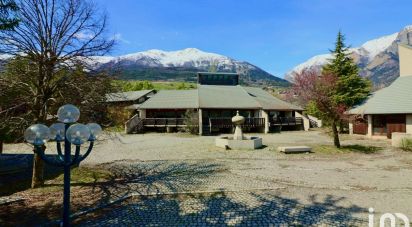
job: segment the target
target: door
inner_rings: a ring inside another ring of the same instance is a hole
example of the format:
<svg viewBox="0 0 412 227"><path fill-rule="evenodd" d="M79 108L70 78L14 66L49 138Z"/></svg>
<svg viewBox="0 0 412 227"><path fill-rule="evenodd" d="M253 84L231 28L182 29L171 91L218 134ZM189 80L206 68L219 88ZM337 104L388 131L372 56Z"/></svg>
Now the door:
<svg viewBox="0 0 412 227"><path fill-rule="evenodd" d="M373 115L372 118L373 118L372 127L373 131L373 135L387 135L387 130L386 115Z"/></svg>
<svg viewBox="0 0 412 227"><path fill-rule="evenodd" d="M387 128L387 137L390 138L391 138L392 132L406 132L406 115L402 115L398 114L396 115L388 115L386 116Z"/></svg>
<svg viewBox="0 0 412 227"><path fill-rule="evenodd" d="M368 124L367 120L360 118L361 119L356 119L353 123L353 133L355 134L366 135L368 131Z"/></svg>

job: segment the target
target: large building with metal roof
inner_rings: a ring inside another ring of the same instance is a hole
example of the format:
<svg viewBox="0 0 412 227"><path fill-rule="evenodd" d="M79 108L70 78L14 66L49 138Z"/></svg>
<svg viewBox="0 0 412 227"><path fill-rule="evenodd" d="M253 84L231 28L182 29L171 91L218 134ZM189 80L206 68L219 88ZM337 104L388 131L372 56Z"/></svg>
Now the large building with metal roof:
<svg viewBox="0 0 412 227"><path fill-rule="evenodd" d="M269 93L260 88L239 86L239 75L232 73L198 73L198 82L197 89L189 90L162 90L152 97L143 103L138 108L139 114L126 123L126 132L133 132L137 129L152 128L169 128L185 127L184 119L189 110L196 115L198 122L199 134L203 135L216 131L230 131L233 126L230 119L235 115L237 110L246 118L245 129L256 130L268 133L275 126L283 127L288 126L296 128L303 128L304 120L300 114L302 108L283 101L273 96Z"/></svg>
<svg viewBox="0 0 412 227"><path fill-rule="evenodd" d="M356 116L355 120L350 125L350 132L356 134L362 134L370 136L384 136L388 138L392 138L392 133L396 132L405 133L412 133L412 51L412 47L408 45L399 44L399 53L400 75L390 86L377 91L370 96L364 103L349 110L348 114Z"/></svg>

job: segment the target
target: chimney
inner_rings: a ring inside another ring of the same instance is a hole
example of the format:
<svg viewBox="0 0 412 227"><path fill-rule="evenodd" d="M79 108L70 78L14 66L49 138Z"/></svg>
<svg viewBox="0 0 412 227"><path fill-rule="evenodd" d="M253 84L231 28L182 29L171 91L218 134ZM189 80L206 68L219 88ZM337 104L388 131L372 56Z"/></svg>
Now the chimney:
<svg viewBox="0 0 412 227"><path fill-rule="evenodd" d="M409 38L408 40L408 45L399 43L398 46L399 50L398 52L399 56L400 72L400 76L412 76L412 63L411 65L412 59L412 48L409 44Z"/></svg>

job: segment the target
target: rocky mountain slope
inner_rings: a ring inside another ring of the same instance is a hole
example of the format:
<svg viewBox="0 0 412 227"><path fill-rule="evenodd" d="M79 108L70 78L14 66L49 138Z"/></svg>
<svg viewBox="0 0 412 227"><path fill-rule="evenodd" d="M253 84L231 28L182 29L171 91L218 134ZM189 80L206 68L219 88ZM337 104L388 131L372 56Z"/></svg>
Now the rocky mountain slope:
<svg viewBox="0 0 412 227"><path fill-rule="evenodd" d="M369 79L372 81L376 88L387 86L396 79L399 75L398 43L412 44L412 26L407 26L399 32L366 42L361 47L355 48L351 48L350 51L353 58L360 68L360 75ZM318 55L313 57L307 61L297 66L285 75L285 79L292 82L294 73L298 73L305 69L316 70L321 70L322 66L327 63L332 56L329 54L324 54L322 55Z"/></svg>
<svg viewBox="0 0 412 227"><path fill-rule="evenodd" d="M209 53L193 48L189 48L177 51L172 51L152 50L141 52L115 57L94 57L92 63L96 69L108 69L112 71L122 79L151 80L176 81L196 81L196 72L203 71L208 71L212 69L221 72L235 72L239 73L243 82L249 84L284 85L288 85L287 81L272 75L256 66L244 61L240 61L221 55L213 53Z"/></svg>

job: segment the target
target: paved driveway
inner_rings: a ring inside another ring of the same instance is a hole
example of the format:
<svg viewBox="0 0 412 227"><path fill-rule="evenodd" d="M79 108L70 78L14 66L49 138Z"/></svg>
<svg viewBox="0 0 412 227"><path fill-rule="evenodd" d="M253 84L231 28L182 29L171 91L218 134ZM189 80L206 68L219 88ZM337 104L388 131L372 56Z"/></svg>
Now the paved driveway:
<svg viewBox="0 0 412 227"><path fill-rule="evenodd" d="M214 146L214 137L201 137L178 134L111 135L98 143L93 153L83 164L88 165L100 165L111 169L127 180L112 188L111 194L119 197L132 193L137 195L132 199L110 208L104 215L94 221L95 225L127 224L169 225L174 223L188 225L193 223L209 225L244 224L254 224L258 225L294 223L298 225L324 224L343 225L358 223L358 219L367 221L369 207L374 207L377 219L380 214L388 212L400 212L412 218L412 153L391 149L387 141L375 141L346 136L342 144L358 144L382 147L382 151L372 154L353 153L323 154L322 153L285 155L276 151L277 147L283 145L306 145L310 146L331 145L331 139L320 132L284 132L280 134L261 135L266 148L254 151L224 150ZM79 224L93 224L83 221Z"/></svg>

